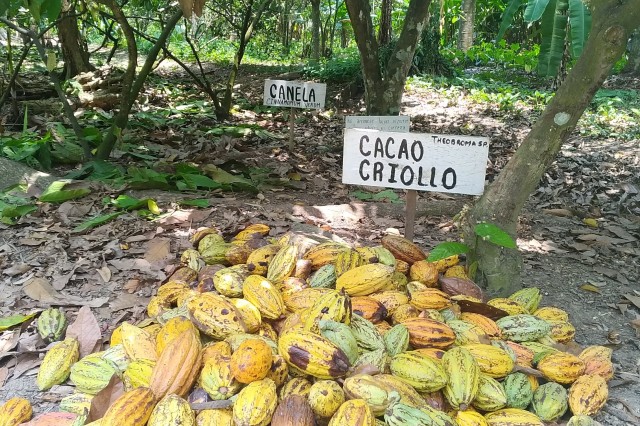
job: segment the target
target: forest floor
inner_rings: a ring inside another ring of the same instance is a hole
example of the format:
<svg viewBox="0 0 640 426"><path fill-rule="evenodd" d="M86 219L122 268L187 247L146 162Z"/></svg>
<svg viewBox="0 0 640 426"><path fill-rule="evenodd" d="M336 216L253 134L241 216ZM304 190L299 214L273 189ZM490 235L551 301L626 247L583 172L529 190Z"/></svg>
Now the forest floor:
<svg viewBox="0 0 640 426"><path fill-rule="evenodd" d="M263 79L272 76L248 66L241 76L237 90L241 105L255 105L253 109L242 107L229 125L248 123L258 125L281 138L213 136L206 130L217 125L210 109L194 118L177 110L169 97L157 96L147 89L148 101L135 115L139 120L152 109L168 109L184 123L176 129L169 120L151 127L132 127L131 140L141 141L166 169L179 160L218 165L231 173L248 168L267 169L274 184L261 186L257 194L214 191L197 197L209 199L210 207L197 209L179 208L184 193L148 190L118 190L93 181L91 196L57 205L43 203L37 212L20 220L17 226L0 226L0 317L57 304L74 316L78 306L92 306L106 340L119 322L143 320L148 300L179 260L181 252L190 247L188 236L200 226L215 226L229 237L249 223L259 222L270 225L274 236L291 230L335 236L350 243L369 245L378 243L382 235L390 229L404 230L404 195L398 191L380 193L381 188L358 188L341 184L343 116L363 113L362 102L336 100L341 88L329 88L325 112L300 112L295 127L295 151L287 150L287 117L280 111L260 109ZM604 345L613 348L616 376L610 383L610 401L596 419L608 426L640 424L640 174L640 145L637 140L584 137L579 129L571 137L529 201L521 218L517 244L524 258L523 286L541 288L543 295L542 305L565 308L577 330L575 341L579 346ZM411 116L411 131L491 137L488 176L491 181L519 145L535 118L535 112L525 109L502 111L494 104L473 102L463 93L436 91L412 84L404 96L402 113ZM48 392L37 392L34 379L44 346L30 325L0 335L0 402L12 396L29 397L38 413L54 410L58 401L73 390L71 386L57 386ZM453 217L474 198L423 192L419 194L415 241L427 251L439 242L459 240ZM103 198L122 194L154 199L164 213L151 221L130 212L86 233L73 232L74 225L104 210ZM197 92L180 72L167 70L167 79L193 97ZM640 88L638 80L611 79L610 87ZM117 161L128 165L134 160L125 152L116 150ZM595 218L597 227L585 225L584 218Z"/></svg>

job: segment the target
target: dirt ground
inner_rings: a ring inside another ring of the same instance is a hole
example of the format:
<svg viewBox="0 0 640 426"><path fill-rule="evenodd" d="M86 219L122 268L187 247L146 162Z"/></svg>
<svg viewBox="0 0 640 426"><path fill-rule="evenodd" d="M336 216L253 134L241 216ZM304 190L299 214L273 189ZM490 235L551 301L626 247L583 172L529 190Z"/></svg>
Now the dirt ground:
<svg viewBox="0 0 640 426"><path fill-rule="evenodd" d="M210 193L211 208L190 210L176 208L176 202L185 197L181 194L157 192L126 192L132 195L153 197L167 214L152 222L129 214L85 234L70 231L80 220L101 210L101 198L109 191L97 185L95 198L44 207L15 227L0 225L0 311L2 318L14 312L61 304L73 317L78 305L103 298L105 302L94 307L105 338L122 320L135 321L143 319L145 304L189 244L187 236L200 226L217 226L229 236L248 223L259 222L271 225L274 236L289 231L325 233L358 244L376 244L387 229L404 230L403 203L363 202L352 195L355 188L340 183L342 115L359 110L354 104L334 109L335 115L329 118L309 113L303 114L296 132L296 152L288 153L284 141L242 140L235 147L268 166L280 165L284 174L299 173L298 189L273 187L255 195ZM580 346L603 345L612 347L616 373L610 384L609 402L597 418L604 426L640 425L640 217L638 196L640 157L638 143L581 139L577 136L568 143L531 198L523 214L517 243L525 262L523 285L539 287L544 295L541 305L563 307L578 331L575 340ZM524 135L529 125L526 118L505 117L476 110L461 102L456 104L413 90L405 96L403 112L412 116L412 131L454 133L471 123L475 134L492 137L488 179L499 171ZM48 392L38 392L34 381L43 346L34 335L33 326L23 327L18 346L2 353L2 346L10 337L5 334L0 341L0 402L14 396L25 396L33 402L38 413L54 410L59 399L72 391L70 386L58 386ZM456 240L459 236L452 219L473 198L422 192L419 197L415 241L427 251L438 242ZM23 286L33 278L46 278L64 297L56 302L39 302L25 295ZM286 134L286 120L276 117L270 131ZM595 218L598 227L587 226L584 218ZM66 296L82 300L65 301Z"/></svg>

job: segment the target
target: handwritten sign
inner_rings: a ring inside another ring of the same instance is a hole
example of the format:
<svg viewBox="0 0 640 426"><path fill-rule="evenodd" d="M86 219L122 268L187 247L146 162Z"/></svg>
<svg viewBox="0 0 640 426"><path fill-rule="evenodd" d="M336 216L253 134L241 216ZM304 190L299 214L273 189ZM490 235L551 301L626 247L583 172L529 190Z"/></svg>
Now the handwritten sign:
<svg viewBox="0 0 640 426"><path fill-rule="evenodd" d="M371 129L390 132L409 132L410 124L409 116L345 116L345 128L364 129Z"/></svg>
<svg viewBox="0 0 640 426"><path fill-rule="evenodd" d="M326 84L309 82L303 82L280 80L265 80L263 104L269 106L300 108L311 109L324 109L326 93Z"/></svg>
<svg viewBox="0 0 640 426"><path fill-rule="evenodd" d="M342 183L437 192L478 195L483 192L490 139L484 137L434 134L381 132L373 130L346 129L344 135L343 168Z"/></svg>

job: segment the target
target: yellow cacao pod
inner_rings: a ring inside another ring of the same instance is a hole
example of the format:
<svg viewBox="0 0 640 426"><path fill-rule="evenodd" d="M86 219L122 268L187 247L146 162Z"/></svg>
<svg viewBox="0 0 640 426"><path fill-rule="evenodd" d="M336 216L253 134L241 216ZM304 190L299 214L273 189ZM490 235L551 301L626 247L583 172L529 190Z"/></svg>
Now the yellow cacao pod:
<svg viewBox="0 0 640 426"><path fill-rule="evenodd" d="M371 409L367 402L361 399L353 399L344 402L330 420L328 426L341 426L345 425L354 426L375 426L375 418Z"/></svg>
<svg viewBox="0 0 640 426"><path fill-rule="evenodd" d="M293 275L298 257L298 246L292 245L282 247L270 262L266 276L269 281L273 283L281 283L287 278Z"/></svg>
<svg viewBox="0 0 640 426"><path fill-rule="evenodd" d="M336 279L336 290L343 290L351 296L365 296L379 291L386 287L391 282L394 272L394 268L383 264L378 263L376 264L368 264L357 267L346 272Z"/></svg>
<svg viewBox="0 0 640 426"><path fill-rule="evenodd" d="M230 362L231 371L233 375L238 382L247 384L265 378L270 370L273 360L273 356L272 351L268 344L259 339L248 339L241 343L239 347L233 352Z"/></svg>
<svg viewBox="0 0 640 426"><path fill-rule="evenodd" d="M571 386L569 390L569 407L574 415L585 415L590 416L596 414L606 403L608 396L608 388L605 379L597 375L583 375L576 380Z"/></svg>
<svg viewBox="0 0 640 426"><path fill-rule="evenodd" d="M121 326L121 336L123 345L128 357L132 360L143 359L157 360L156 344L154 339L151 334L144 330L125 321Z"/></svg>
<svg viewBox="0 0 640 426"><path fill-rule="evenodd" d="M86 409L87 414L89 412L94 395L92 395L81 393L75 392L61 399L59 406L60 410L65 412L74 413L80 416L84 414Z"/></svg>
<svg viewBox="0 0 640 426"><path fill-rule="evenodd" d="M513 408L506 408L485 414L485 418L489 426L545 426L538 416L526 410Z"/></svg>
<svg viewBox="0 0 640 426"><path fill-rule="evenodd" d="M487 421L483 415L475 411L469 409L465 410L457 411L453 418L456 422L458 426L488 426Z"/></svg>
<svg viewBox="0 0 640 426"><path fill-rule="evenodd" d="M312 261L312 270L316 270L325 265L330 264L334 264L338 254L345 250L350 249L347 245L331 241L327 241L317 245L311 248L304 254L303 258Z"/></svg>
<svg viewBox="0 0 640 426"><path fill-rule="evenodd" d="M168 343L180 335L185 332L194 332L198 335L198 331L190 320L183 316L177 316L168 320L161 328L156 336L156 353L160 355Z"/></svg>
<svg viewBox="0 0 640 426"><path fill-rule="evenodd" d="M386 308L388 316L392 316L395 312L398 307L409 303L409 298L404 292L400 291L383 291L383 292L371 294L369 297L380 302Z"/></svg>
<svg viewBox="0 0 640 426"><path fill-rule="evenodd" d="M144 387L140 387L126 392L114 401L112 405L108 408L100 423L100 426L141 426L146 424L152 412L155 405L155 396L151 389Z"/></svg>
<svg viewBox="0 0 640 426"><path fill-rule="evenodd" d="M204 389L213 400L218 400L227 399L236 394L240 389L242 385L235 379L231 370L231 361L230 357L223 355L218 355L220 356L208 358L200 374L199 382L200 386Z"/></svg>
<svg viewBox="0 0 640 426"><path fill-rule="evenodd" d="M502 378L509 374L514 369L514 362L509 353L502 349L491 345L483 344L470 344L463 347L468 350L477 362L482 373L494 378Z"/></svg>
<svg viewBox="0 0 640 426"><path fill-rule="evenodd" d="M285 313L285 305L282 296L280 292L269 279L258 275L249 275L245 280L243 284L243 292L244 298L255 306L259 310L262 317L270 319L278 319Z"/></svg>
<svg viewBox="0 0 640 426"><path fill-rule="evenodd" d="M159 400L168 394L173 393L184 397L191 388L197 376L201 366L201 345L200 340L196 334L192 332L185 332L179 337L171 341L160 355L151 375L150 384L151 389Z"/></svg>
<svg viewBox="0 0 640 426"><path fill-rule="evenodd" d="M31 419L32 413L32 407L30 403L27 399L19 397L13 397L0 406L0 426L16 426L22 423L25 423Z"/></svg>
<svg viewBox="0 0 640 426"><path fill-rule="evenodd" d="M439 272L436 264L432 262L425 260L422 260L415 262L411 265L409 273L409 277L411 281L417 281L422 283L430 287L436 287L438 282Z"/></svg>
<svg viewBox="0 0 640 426"><path fill-rule="evenodd" d="M171 394L161 399L157 404L151 413L147 426L165 426L169 425L192 426L196 425L195 415L187 401L177 395Z"/></svg>
<svg viewBox="0 0 640 426"><path fill-rule="evenodd" d="M233 419L233 413L231 409L207 409L199 412L196 418L196 426L234 426Z"/></svg>
<svg viewBox="0 0 640 426"><path fill-rule="evenodd" d="M123 382L126 391L141 387L149 387L152 373L155 366L156 362L148 359L138 359L140 360L135 360L129 363L123 374Z"/></svg>
<svg viewBox="0 0 640 426"><path fill-rule="evenodd" d="M442 366L447 374L448 380L443 392L448 401L453 408L464 410L469 406L477 394L480 375L480 368L478 363L470 352L463 347L456 347L447 351L442 358Z"/></svg>
<svg viewBox="0 0 640 426"><path fill-rule="evenodd" d="M240 391L233 407L233 418L235 426L265 426L269 424L275 411L277 404L277 396L275 383L271 380L266 378L262 380L252 382Z"/></svg>
<svg viewBox="0 0 640 426"><path fill-rule="evenodd" d="M203 294L187 303L187 307L190 319L199 330L215 339L221 340L230 335L241 332L246 332L246 329L241 320L241 316L233 304L227 298L211 293L203 293Z"/></svg>
<svg viewBox="0 0 640 426"><path fill-rule="evenodd" d="M456 336L453 330L446 324L426 318L411 318L402 322L408 329L410 337L410 344L415 348L433 347L442 349L446 349L455 342Z"/></svg>
<svg viewBox="0 0 640 426"><path fill-rule="evenodd" d="M278 343L279 354L282 355L289 365L299 368L307 374L311 375L320 379L327 379L341 377L345 375L348 371L350 364L348 359L344 352L324 337L307 331L300 331L296 332L287 332L280 336Z"/></svg>
<svg viewBox="0 0 640 426"><path fill-rule="evenodd" d="M331 418L339 408L345 401L345 394L341 386L336 382L332 380L319 380L313 384L309 390L308 400L313 411L319 418Z"/></svg>
<svg viewBox="0 0 640 426"><path fill-rule="evenodd" d="M284 399L289 395L298 395L307 398L310 392L310 389L312 385L307 379L300 377L294 377L285 383L281 389L279 395L280 399Z"/></svg>
<svg viewBox="0 0 640 426"><path fill-rule="evenodd" d="M50 389L54 385L63 383L69 377L71 370L71 366L79 359L79 343L76 338L70 337L54 345L46 354L40 366L37 376L36 381L38 388L42 391Z"/></svg>
<svg viewBox="0 0 640 426"><path fill-rule="evenodd" d="M562 384L571 384L583 374L585 369L585 364L581 359L574 355L560 351L550 353L543 357L537 364L537 369L543 374L546 379Z"/></svg>

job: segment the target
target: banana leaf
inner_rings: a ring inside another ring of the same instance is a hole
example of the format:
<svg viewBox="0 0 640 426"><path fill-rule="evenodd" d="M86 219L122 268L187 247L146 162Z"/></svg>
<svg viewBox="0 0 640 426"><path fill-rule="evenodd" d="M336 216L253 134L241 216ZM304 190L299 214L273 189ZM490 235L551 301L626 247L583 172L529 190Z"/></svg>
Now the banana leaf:
<svg viewBox="0 0 640 426"><path fill-rule="evenodd" d="M570 30L571 52L572 57L577 59L581 54L587 39L591 26L591 15L589 10L582 0L569 0L569 18Z"/></svg>
<svg viewBox="0 0 640 426"><path fill-rule="evenodd" d="M542 16L541 21L541 31L542 41L540 49L538 68L538 74L551 77L556 76L561 65L564 52L567 30L568 16L566 12L568 8L568 4L567 0L549 0L549 4Z"/></svg>

